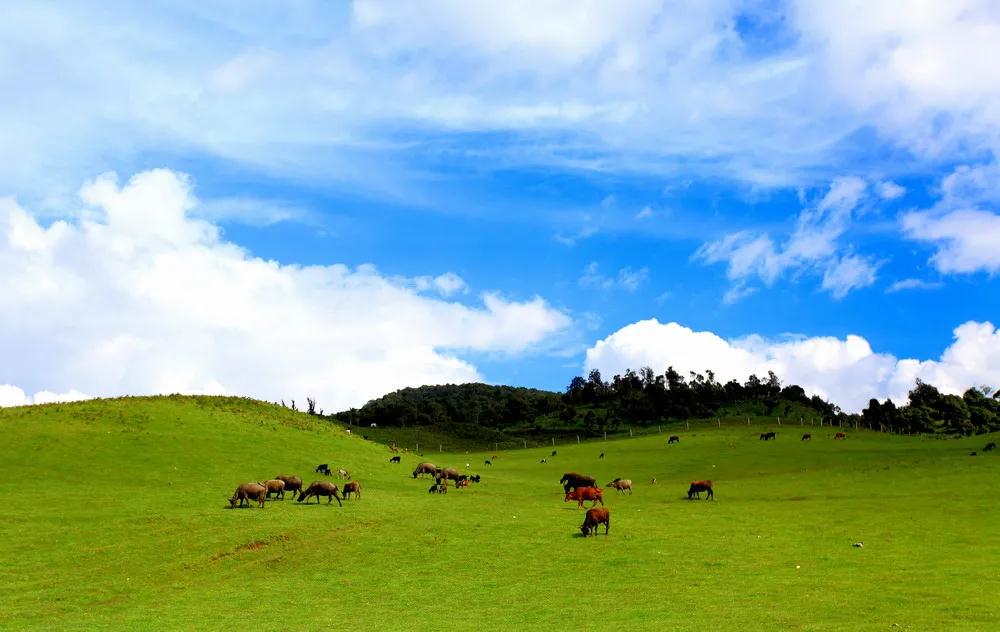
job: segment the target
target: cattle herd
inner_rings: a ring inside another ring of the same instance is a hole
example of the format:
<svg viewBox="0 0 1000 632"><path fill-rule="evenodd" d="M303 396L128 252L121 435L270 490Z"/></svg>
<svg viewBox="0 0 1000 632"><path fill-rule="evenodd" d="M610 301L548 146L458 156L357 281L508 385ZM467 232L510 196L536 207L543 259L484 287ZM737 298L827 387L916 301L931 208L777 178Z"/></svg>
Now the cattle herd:
<svg viewBox="0 0 1000 632"><path fill-rule="evenodd" d="M262 509L267 499L284 500L285 492L298 493L297 502L307 502L314 497L319 504L321 497L327 497L327 505L336 500L339 506L353 495L356 500L361 497L361 483L352 479L347 469L337 468L336 475L345 482L342 490L332 481L318 480L305 487L302 479L294 475L279 475L267 480L241 484L227 500L231 508L250 506L253 501ZM578 509L583 509L585 501L591 503L580 529L583 536L597 535L598 526L603 525L607 536L610 529L610 512L604 505L603 489L597 485L597 478L573 472L566 472L559 481L565 493L564 502L576 501ZM428 476L434 481L428 490L429 493L446 494L450 485L456 489L467 489L473 483L481 483L479 474L462 474L454 467L439 467L430 462L420 462L412 472L412 479ZM703 492L708 500L714 500L713 482L709 480L690 481L687 493L687 500L700 499ZM605 486L614 489L621 495L633 495L632 479L615 478ZM327 476L333 476L334 472L327 463L317 465L314 472ZM388 448L397 455L390 457L389 464L401 464L401 458L394 444ZM777 432L760 433L760 441L776 440ZM668 444L680 443L680 436L669 436ZM837 432L833 439L842 440L848 438L844 432ZM498 457L494 455L483 462L491 467ZM802 435L803 442L812 439L811 432ZM989 451L996 446L991 442L982 450ZM554 449L549 458L558 456ZM656 484L654 477L649 484ZM602 452L599 458L606 456Z"/></svg>

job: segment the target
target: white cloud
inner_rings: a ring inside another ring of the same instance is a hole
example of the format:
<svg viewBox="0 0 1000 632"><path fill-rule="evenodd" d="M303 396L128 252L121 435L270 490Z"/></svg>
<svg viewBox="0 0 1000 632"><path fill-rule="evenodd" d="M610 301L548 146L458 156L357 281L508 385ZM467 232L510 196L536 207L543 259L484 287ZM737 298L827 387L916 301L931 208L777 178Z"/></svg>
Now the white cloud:
<svg viewBox="0 0 1000 632"><path fill-rule="evenodd" d="M568 317L539 298L518 302L487 292L478 307L421 295L414 281L384 277L372 266L297 266L260 259L221 238L215 225L193 217L198 205L186 177L163 169L136 174L124 186L112 175L101 176L84 186L80 193L87 207L76 220L59 220L45 226L11 199L0 201L0 305L0 356L21 360L0 367L0 384L8 383L0 395L7 402L47 401L86 393L97 396L137 393L201 392L246 394L267 399L317 397L327 411L361 404L370 398L406 385L481 380L475 367L457 355L464 351L522 353L540 350L569 325ZM445 296L462 291L466 285L457 275L445 273L430 280L431 289ZM32 399L24 395L25 388L40 391ZM68 393L54 396L45 389Z"/></svg>
<svg viewBox="0 0 1000 632"><path fill-rule="evenodd" d="M769 287L784 274L820 271L823 275L822 288L829 291L836 298L843 298L850 290L866 287L874 283L878 265L867 258L855 255L837 256L841 248L840 239L849 228L853 219L861 213L868 185L861 179L854 177L842 177L834 180L824 197L814 206L803 209L798 216L795 229L784 244L779 248L769 235L745 231L732 233L716 241L703 244L692 257L707 264L727 263L727 276L734 284L724 297L724 302L732 303L752 292L748 285L755 276Z"/></svg>
<svg viewBox="0 0 1000 632"><path fill-rule="evenodd" d="M38 404L77 401L89 399L89 395L74 390L64 393L54 393L47 391L40 391L31 396L27 395L21 388L7 384L0 384L0 407L20 406Z"/></svg>
<svg viewBox="0 0 1000 632"><path fill-rule="evenodd" d="M640 211L636 213L635 218L639 220L647 219L653 216L654 212L650 206L644 206Z"/></svg>
<svg viewBox="0 0 1000 632"><path fill-rule="evenodd" d="M939 289L944 285L940 282L928 281L915 278L908 278L893 282L886 290L887 293L895 293L901 291L914 289L917 290L928 290Z"/></svg>
<svg viewBox="0 0 1000 632"><path fill-rule="evenodd" d="M906 194L906 188L891 181L881 181L876 184L876 191L879 197L884 200L889 201L895 200Z"/></svg>
<svg viewBox="0 0 1000 632"><path fill-rule="evenodd" d="M680 372L713 370L720 381L736 379L742 382L752 373L761 376L772 370L786 383L794 383L839 405L846 411L857 412L865 407L871 398L890 398L901 404L918 377L947 393L960 393L970 387L985 384L1000 385L1000 332L990 323L966 322L954 330L954 341L937 360L898 359L890 354L874 352L866 339L851 334L842 339L834 337L789 337L779 340L770 340L757 336L726 340L711 332L695 331L673 322L662 324L654 319L637 322L622 328L597 343L586 352L585 370L596 368L607 377L647 365L660 373L670 365Z"/></svg>
<svg viewBox="0 0 1000 632"><path fill-rule="evenodd" d="M579 284L583 287L595 288L607 290L618 288L634 293L640 286L648 280L649 274L648 268L644 267L637 270L627 267L619 269L617 275L613 277L604 276L600 271L598 262L591 262L585 267L583 275L579 278Z"/></svg>

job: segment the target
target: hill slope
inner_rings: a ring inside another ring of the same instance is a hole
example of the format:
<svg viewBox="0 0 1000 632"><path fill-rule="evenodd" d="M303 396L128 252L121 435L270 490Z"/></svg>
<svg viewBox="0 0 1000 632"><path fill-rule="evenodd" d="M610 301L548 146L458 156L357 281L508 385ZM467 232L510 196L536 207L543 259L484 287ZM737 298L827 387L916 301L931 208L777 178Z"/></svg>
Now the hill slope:
<svg viewBox="0 0 1000 632"><path fill-rule="evenodd" d="M0 532L8 546L0 548L0 629L418 629L432 626L579 629L601 626L622 629L890 629L991 629L1000 624L995 598L998 590L1000 455L967 456L989 438L944 441L860 432L836 443L818 426L812 442L800 442L795 428L781 427L776 442L757 441L761 427L701 428L668 448L661 434L621 441L558 446L556 458L541 449L502 452L489 468L480 454L427 454L429 460L482 473L483 484L442 496L426 494L428 480L414 481L408 474L419 459L406 453L402 465L390 465L387 450L315 418L246 399L169 397L112 400L0 410L5 510ZM273 501L264 509L223 509L235 484L288 472L308 478L319 461L348 468L364 484L364 497L343 507ZM636 481L633 497L606 496L613 517L610 537L576 538L583 513L563 501L557 481L566 469ZM687 480L716 479L718 501L682 501Z"/></svg>

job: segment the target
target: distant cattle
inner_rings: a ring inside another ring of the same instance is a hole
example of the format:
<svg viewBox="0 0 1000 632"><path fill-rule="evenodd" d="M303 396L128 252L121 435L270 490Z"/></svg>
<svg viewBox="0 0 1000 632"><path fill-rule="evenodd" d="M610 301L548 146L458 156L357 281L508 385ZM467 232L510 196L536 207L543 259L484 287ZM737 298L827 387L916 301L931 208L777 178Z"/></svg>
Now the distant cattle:
<svg viewBox="0 0 1000 632"><path fill-rule="evenodd" d="M470 477L470 481L478 484L479 483L481 482L481 478L478 474Z"/></svg>
<svg viewBox="0 0 1000 632"><path fill-rule="evenodd" d="M233 509L237 506L237 502L241 508L245 502L248 506L251 500L256 500L260 508L264 507L267 494L267 488L259 483L244 483L237 487L232 497L227 499Z"/></svg>
<svg viewBox="0 0 1000 632"><path fill-rule="evenodd" d="M484 464L487 466L492 466L492 461L488 459L484 461Z"/></svg>
<svg viewBox="0 0 1000 632"><path fill-rule="evenodd" d="M846 433L842 432L837 432L834 437L835 441L836 440L846 439L847 437Z"/></svg>
<svg viewBox="0 0 1000 632"><path fill-rule="evenodd" d="M777 439L776 438L776 432L769 432L765 433L761 433L760 436L760 440L764 440L764 441Z"/></svg>
<svg viewBox="0 0 1000 632"><path fill-rule="evenodd" d="M987 444L986 445L982 450L985 452L991 451L995 449L996 448L996 444L995 442L991 442Z"/></svg>
<svg viewBox="0 0 1000 632"><path fill-rule="evenodd" d="M969 453L969 456L976 456L977 454L977 452L975 451L973 451Z"/></svg>
<svg viewBox="0 0 1000 632"><path fill-rule="evenodd" d="M448 467L438 470L437 477L440 483L441 479L447 480L451 480L457 483L460 479L460 473L456 469Z"/></svg>
<svg viewBox="0 0 1000 632"><path fill-rule="evenodd" d="M553 450L551 454L552 458L553 457L557 455L557 451Z"/></svg>
<svg viewBox="0 0 1000 632"><path fill-rule="evenodd" d="M544 459L544 458L540 460L540 463L543 464L547 463L547 459Z"/></svg>
<svg viewBox="0 0 1000 632"><path fill-rule="evenodd" d="M601 452L599 456L599 459L603 459L605 457L605 453Z"/></svg>
<svg viewBox="0 0 1000 632"><path fill-rule="evenodd" d="M592 507L599 503L604 506L603 495L603 490L598 487L579 487L565 494L564 502L568 502L575 499L578 503L578 508L582 508L585 501L592 501Z"/></svg>
<svg viewBox="0 0 1000 632"><path fill-rule="evenodd" d="M328 464L321 464L316 467L314 471L317 473L328 475L328 476L332 474Z"/></svg>
<svg viewBox="0 0 1000 632"><path fill-rule="evenodd" d="M806 433L802 435L802 441L811 440L812 436L811 437L811 433Z"/></svg>
<svg viewBox="0 0 1000 632"><path fill-rule="evenodd" d="M285 492L289 492L293 493L300 492L302 488L303 482L300 477L292 475L278 475L273 478L284 482L285 486L284 488Z"/></svg>
<svg viewBox="0 0 1000 632"><path fill-rule="evenodd" d="M656 477L654 477L650 479L650 483L651 485L656 484L657 480Z"/></svg>
<svg viewBox="0 0 1000 632"><path fill-rule="evenodd" d="M564 491L567 493L573 489L583 487L596 487L596 479L593 477L586 476L572 472L568 472L563 475L559 482L564 485Z"/></svg>
<svg viewBox="0 0 1000 632"><path fill-rule="evenodd" d="M343 498L347 501L352 493L355 495L355 499L360 499L361 486L359 482L355 480L344 484L343 491Z"/></svg>
<svg viewBox="0 0 1000 632"><path fill-rule="evenodd" d="M464 488L468 488L470 484L470 480L467 478L463 478L456 483L455 487L458 489Z"/></svg>
<svg viewBox="0 0 1000 632"><path fill-rule="evenodd" d="M438 472L438 468L433 463L425 462L419 464L415 469L412 474L413 478L417 478L419 476L424 474L428 474L432 476L436 476Z"/></svg>
<svg viewBox="0 0 1000 632"><path fill-rule="evenodd" d="M607 484L607 486L614 488L620 493L627 491L629 495L632 495L632 481L629 479L624 479L616 478L615 480Z"/></svg>
<svg viewBox="0 0 1000 632"><path fill-rule="evenodd" d="M610 517L609 510L605 507L596 507L588 510L586 514L584 522L579 529L585 538L593 531L595 536L597 535L597 527L601 524L605 524L605 535L608 535L610 524Z"/></svg>
<svg viewBox="0 0 1000 632"><path fill-rule="evenodd" d="M428 493L435 493L433 492L442 493L447 493L447 479L442 479L435 483L429 488Z"/></svg>
<svg viewBox="0 0 1000 632"><path fill-rule="evenodd" d="M345 469L343 468L339 468L338 471L338 475L340 478L345 480L350 478L349 472Z"/></svg>
<svg viewBox="0 0 1000 632"><path fill-rule="evenodd" d="M277 498L284 499L285 491L285 482L279 479L272 479L258 483L267 489L266 497L271 497L272 493Z"/></svg>
<svg viewBox="0 0 1000 632"><path fill-rule="evenodd" d="M338 505L342 506L341 499L338 493L338 486L328 481L314 481L308 488L300 493L296 502L302 502L312 497L316 497L318 505L320 496L328 496L328 504L332 503L333 498L337 500Z"/></svg>
<svg viewBox="0 0 1000 632"><path fill-rule="evenodd" d="M676 435L672 435L674 436L670 436L668 440L668 444L672 444L679 443L680 439L680 437Z"/></svg>
<svg viewBox="0 0 1000 632"><path fill-rule="evenodd" d="M707 492L707 499L714 499L713 482L710 480L703 480L701 481L691 481L688 493L688 499L700 498L700 492Z"/></svg>
<svg viewBox="0 0 1000 632"><path fill-rule="evenodd" d="M401 462L401 457L397 455L390 458L389 461L391 463L397 463L397 464Z"/></svg>

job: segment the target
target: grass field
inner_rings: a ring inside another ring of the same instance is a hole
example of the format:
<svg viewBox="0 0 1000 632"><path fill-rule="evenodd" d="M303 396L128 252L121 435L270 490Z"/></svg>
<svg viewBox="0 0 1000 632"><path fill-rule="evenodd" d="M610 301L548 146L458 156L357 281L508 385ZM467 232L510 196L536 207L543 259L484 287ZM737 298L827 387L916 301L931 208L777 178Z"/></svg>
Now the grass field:
<svg viewBox="0 0 1000 632"><path fill-rule="evenodd" d="M662 436L557 447L559 455L539 464L551 449L503 451L492 468L483 466L484 454L428 454L429 461L483 474L482 484L441 496L425 493L430 482L409 477L419 457L404 454L402 465L389 465L387 449L307 416L250 400L170 397L112 400L0 410L0 491L6 500L0 522L0 628L14 630L182 629L187 630L507 629L790 630L1000 630L1000 453L967 456L991 437L945 440L851 432L848 441L834 441L814 427L814 441L800 443L798 429L783 427L774 443L756 440L763 426L683 431L680 445L667 446ZM363 497L342 507L273 501L264 509L224 509L236 484L291 472L313 481L312 469L319 461L346 468L363 483ZM635 481L633 497L606 496L612 516L610 537L578 537L584 513L563 499L557 480L569 469L598 476L603 483L619 476ZM715 502L683 500L687 482L698 477L716 480Z"/></svg>

